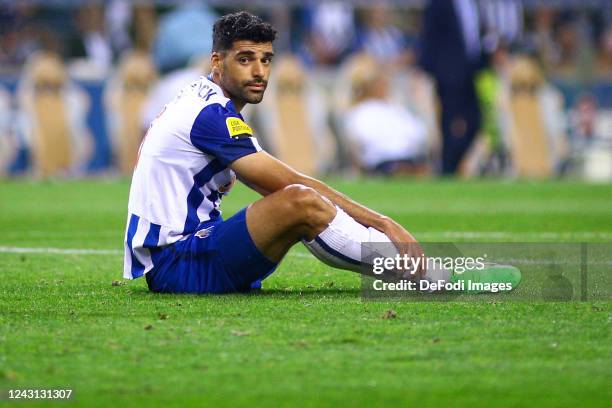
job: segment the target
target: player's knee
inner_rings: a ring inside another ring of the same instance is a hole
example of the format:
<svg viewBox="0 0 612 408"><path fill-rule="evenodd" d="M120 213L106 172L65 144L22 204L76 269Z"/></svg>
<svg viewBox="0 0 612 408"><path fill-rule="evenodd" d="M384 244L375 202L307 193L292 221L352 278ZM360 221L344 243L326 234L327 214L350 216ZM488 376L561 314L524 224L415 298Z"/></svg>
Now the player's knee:
<svg viewBox="0 0 612 408"><path fill-rule="evenodd" d="M317 205L317 201L319 200L319 194L313 189L307 186L299 184L293 184L284 188L285 202L291 206L291 210L295 213L299 213L304 212Z"/></svg>
<svg viewBox="0 0 612 408"><path fill-rule="evenodd" d="M286 201L291 207L292 212L300 222L310 225L316 226L321 223L328 222L328 218L333 215L335 211L333 205L329 200L322 196L315 190L306 186L298 184L295 184L285 187Z"/></svg>

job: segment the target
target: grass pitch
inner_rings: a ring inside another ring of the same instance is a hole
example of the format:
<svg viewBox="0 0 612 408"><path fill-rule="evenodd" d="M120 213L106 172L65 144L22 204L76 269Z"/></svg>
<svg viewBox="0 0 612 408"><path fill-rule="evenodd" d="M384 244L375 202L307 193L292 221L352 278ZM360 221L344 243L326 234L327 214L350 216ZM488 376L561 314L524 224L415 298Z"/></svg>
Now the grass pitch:
<svg viewBox="0 0 612 408"><path fill-rule="evenodd" d="M322 265L300 248L294 249L258 294L215 296L160 295L148 293L144 279L113 287L122 274L122 240L127 211L128 182L85 181L56 183L6 182L0 185L0 406L14 404L6 399L7 389L40 388L72 388L74 397L66 406L148 405L169 406L392 406L607 407L612 399L611 307L609 301L552 303L540 302L377 302L361 300L359 276ZM612 188L575 183L459 182L447 181L429 182L361 180L353 182L331 182L336 188L400 221L422 241L507 241L612 242ZM258 196L239 186L223 203L227 217ZM382 319L388 309L396 311L396 318Z"/></svg>

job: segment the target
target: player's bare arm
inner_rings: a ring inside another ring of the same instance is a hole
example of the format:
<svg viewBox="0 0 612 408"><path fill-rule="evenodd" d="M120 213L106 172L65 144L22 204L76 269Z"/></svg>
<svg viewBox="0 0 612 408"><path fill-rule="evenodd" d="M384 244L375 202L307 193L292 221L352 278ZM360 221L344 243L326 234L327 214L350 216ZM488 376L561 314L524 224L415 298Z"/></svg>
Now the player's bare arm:
<svg viewBox="0 0 612 408"><path fill-rule="evenodd" d="M264 196L284 188L290 185L302 185L312 188L342 209L359 223L367 227L372 227L384 233L395 243L416 243L414 237L402 226L390 218L368 208L360 204L318 180L300 173L285 164L267 153L262 151L239 159L232 163L231 167L237 174L240 180Z"/></svg>

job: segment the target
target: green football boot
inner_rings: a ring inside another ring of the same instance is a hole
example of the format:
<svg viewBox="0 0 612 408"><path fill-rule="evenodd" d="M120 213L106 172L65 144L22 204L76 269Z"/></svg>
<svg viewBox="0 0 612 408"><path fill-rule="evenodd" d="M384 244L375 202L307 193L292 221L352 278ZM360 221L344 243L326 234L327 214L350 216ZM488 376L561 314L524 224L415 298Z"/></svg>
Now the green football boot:
<svg viewBox="0 0 612 408"><path fill-rule="evenodd" d="M515 289L521 281L521 273L518 268L510 265L490 264L485 264L484 269L471 269L461 273L454 272L451 276L451 282L455 283L463 281L463 292L471 294L501 292L506 292Z"/></svg>

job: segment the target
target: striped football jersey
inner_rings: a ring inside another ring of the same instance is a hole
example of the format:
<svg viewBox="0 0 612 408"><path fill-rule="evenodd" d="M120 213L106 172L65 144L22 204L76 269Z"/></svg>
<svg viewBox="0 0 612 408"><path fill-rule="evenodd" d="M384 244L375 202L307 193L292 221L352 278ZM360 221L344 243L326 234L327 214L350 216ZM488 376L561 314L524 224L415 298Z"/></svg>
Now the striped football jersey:
<svg viewBox="0 0 612 408"><path fill-rule="evenodd" d="M183 88L152 123L140 146L139 158L133 174L128 207L128 216L125 237L124 277L130 279L141 277L154 267L156 255L162 247L183 239L194 233L202 222L219 219L221 215L220 204L223 194L219 188L229 183L234 175L228 164L239 158L261 150L253 132L218 85L209 78L202 78Z"/></svg>

